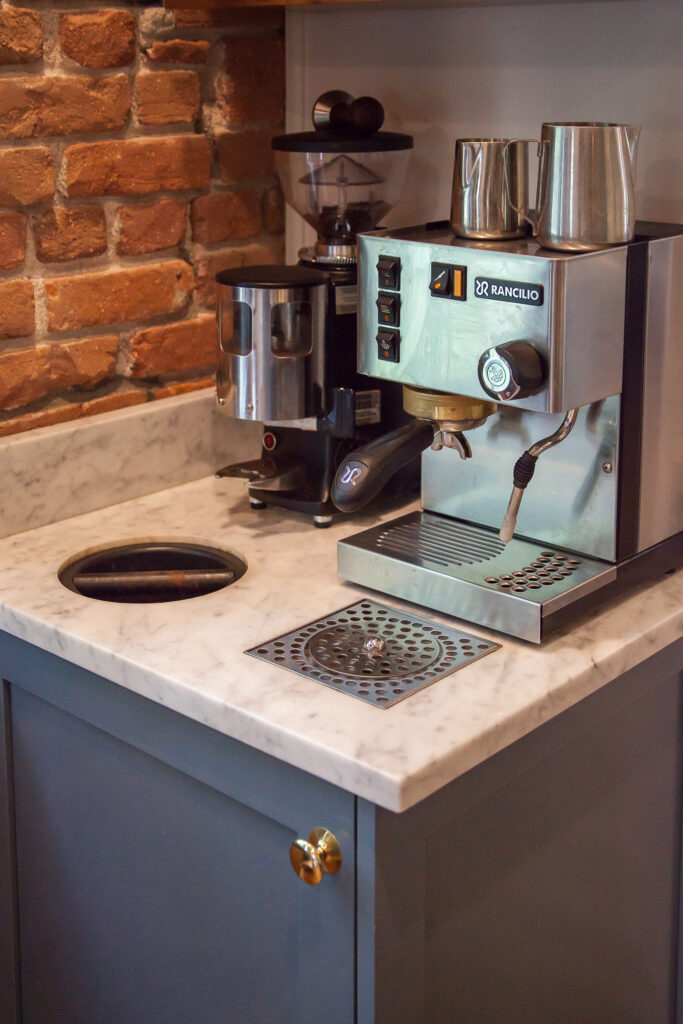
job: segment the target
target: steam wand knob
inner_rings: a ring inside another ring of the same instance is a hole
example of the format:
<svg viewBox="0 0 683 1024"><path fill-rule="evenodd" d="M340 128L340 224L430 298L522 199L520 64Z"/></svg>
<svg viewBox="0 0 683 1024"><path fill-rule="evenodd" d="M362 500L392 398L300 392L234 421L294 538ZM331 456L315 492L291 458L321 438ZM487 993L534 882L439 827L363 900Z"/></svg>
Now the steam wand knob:
<svg viewBox="0 0 683 1024"><path fill-rule="evenodd" d="M515 464L513 472L513 488L499 533L500 540L507 543L512 539L522 498L526 487L532 478L535 470L537 459L543 452L561 442L571 431L576 421L578 414L578 407L568 411L561 425L554 433L534 444L522 454Z"/></svg>
<svg viewBox="0 0 683 1024"><path fill-rule="evenodd" d="M479 380L485 392L497 401L506 401L525 398L537 393L544 385L545 375L542 358L533 345L524 341L514 341L489 348L480 357L478 369Z"/></svg>

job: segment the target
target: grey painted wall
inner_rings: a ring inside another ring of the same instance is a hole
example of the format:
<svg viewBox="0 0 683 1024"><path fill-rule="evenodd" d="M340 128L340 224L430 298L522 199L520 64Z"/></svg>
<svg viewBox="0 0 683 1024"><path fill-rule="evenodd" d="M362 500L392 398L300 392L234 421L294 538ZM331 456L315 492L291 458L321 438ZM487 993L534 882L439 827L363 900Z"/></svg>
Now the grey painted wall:
<svg viewBox="0 0 683 1024"><path fill-rule="evenodd" d="M288 131L310 126L310 110L317 95L329 88L342 88L356 95L376 95L386 107L386 127L415 135L414 158L402 199L385 221L395 226L448 217L454 144L458 136L535 136L544 120L599 120L642 125L637 178L637 215L641 218L683 222L683 4L675 0L617 0L613 2L401 8L345 7L330 11L311 7L288 12ZM297 214L288 214L288 260L304 240L304 226Z"/></svg>

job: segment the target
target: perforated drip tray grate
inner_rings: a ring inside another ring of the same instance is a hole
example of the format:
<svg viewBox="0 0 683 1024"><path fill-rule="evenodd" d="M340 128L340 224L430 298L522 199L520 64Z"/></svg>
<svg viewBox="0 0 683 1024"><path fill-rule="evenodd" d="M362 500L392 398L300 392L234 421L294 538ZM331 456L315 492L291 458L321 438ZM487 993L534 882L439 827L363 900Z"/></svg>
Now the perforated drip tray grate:
<svg viewBox="0 0 683 1024"><path fill-rule="evenodd" d="M442 626L394 608L369 600L364 600L244 652L280 666L363 700L380 708L388 708L420 689L498 649L501 645L472 634Z"/></svg>

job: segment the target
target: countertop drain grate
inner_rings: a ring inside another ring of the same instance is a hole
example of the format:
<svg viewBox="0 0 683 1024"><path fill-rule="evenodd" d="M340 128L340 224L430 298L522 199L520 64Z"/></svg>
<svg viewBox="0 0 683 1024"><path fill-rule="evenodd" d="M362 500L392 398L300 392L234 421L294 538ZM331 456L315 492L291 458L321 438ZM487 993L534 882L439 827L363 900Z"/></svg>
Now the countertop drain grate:
<svg viewBox="0 0 683 1024"><path fill-rule="evenodd" d="M440 625L405 612L370 600L363 600L251 649L245 653L280 666L363 700L380 708L387 708L420 689L498 649L500 645L475 635Z"/></svg>

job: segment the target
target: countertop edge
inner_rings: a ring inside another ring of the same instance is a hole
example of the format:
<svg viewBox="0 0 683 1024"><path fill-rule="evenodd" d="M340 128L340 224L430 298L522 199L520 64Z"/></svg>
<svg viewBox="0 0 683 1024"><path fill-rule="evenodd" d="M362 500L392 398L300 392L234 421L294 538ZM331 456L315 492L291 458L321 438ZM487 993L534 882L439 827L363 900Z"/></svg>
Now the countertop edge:
<svg viewBox="0 0 683 1024"><path fill-rule="evenodd" d="M653 655L673 644L683 635L683 610L675 609L645 637L638 637L587 665L551 693L495 721L487 728L405 779L370 764L364 765L338 751L332 752L315 740L297 733L295 737L298 756L282 749L283 727L247 710L202 694L201 703L213 711L220 723L213 724L197 712L194 690L180 679L173 679L110 650L99 648L75 637L69 637L69 654L65 655L62 634L59 628L0 604L0 627L8 633L192 720L294 766L390 811L400 813L429 797L439 789L552 719ZM623 596L623 601L638 599L639 593L656 584L649 584ZM353 789L343 782L345 766L351 769L354 777ZM644 658L641 651L645 642L648 646ZM103 673L103 660L108 664L108 672ZM378 716L387 712L371 709Z"/></svg>

